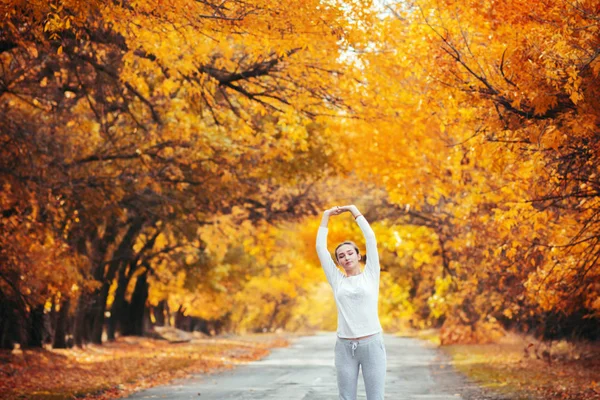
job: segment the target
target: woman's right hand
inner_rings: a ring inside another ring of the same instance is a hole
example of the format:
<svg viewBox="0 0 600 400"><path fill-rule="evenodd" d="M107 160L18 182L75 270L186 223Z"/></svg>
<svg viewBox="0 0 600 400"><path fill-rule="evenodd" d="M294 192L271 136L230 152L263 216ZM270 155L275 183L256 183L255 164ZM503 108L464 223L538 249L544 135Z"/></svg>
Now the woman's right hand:
<svg viewBox="0 0 600 400"><path fill-rule="evenodd" d="M324 211L320 225L322 227L327 227L329 219L331 216L338 215L347 210L344 209L344 208L337 206L331 208Z"/></svg>
<svg viewBox="0 0 600 400"><path fill-rule="evenodd" d="M358 209L355 205L346 205L344 206L337 206L337 208L339 211L339 213L348 212L349 212L354 215L354 214L358 214L360 213Z"/></svg>
<svg viewBox="0 0 600 400"><path fill-rule="evenodd" d="M326 210L327 211L323 212L329 216L338 215L345 211L347 211L341 207L337 206L331 208Z"/></svg>

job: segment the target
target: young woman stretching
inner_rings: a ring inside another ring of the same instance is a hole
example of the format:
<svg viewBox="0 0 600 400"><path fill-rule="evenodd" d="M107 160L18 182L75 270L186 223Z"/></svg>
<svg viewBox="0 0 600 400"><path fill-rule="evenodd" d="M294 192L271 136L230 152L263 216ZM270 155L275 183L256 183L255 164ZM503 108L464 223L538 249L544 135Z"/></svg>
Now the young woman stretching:
<svg viewBox="0 0 600 400"><path fill-rule="evenodd" d="M324 212L316 241L316 248L322 267L333 290L338 312L337 340L335 347L335 362L340 400L356 400L359 368L362 368L367 400L383 400L386 374L386 354L378 312L378 299L380 270L376 239L373 231L365 218L354 205L330 208ZM338 264L344 269L345 275L336 267L327 248L328 223L330 216L338 215L345 212L351 212L365 237L368 259L362 273L358 261L365 258L353 242L347 241L338 245L334 253Z"/></svg>

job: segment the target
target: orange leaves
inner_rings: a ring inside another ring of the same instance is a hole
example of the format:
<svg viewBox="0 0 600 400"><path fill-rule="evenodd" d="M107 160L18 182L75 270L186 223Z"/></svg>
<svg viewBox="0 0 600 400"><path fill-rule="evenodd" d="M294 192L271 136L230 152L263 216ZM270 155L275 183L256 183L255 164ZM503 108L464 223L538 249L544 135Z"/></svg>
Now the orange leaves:
<svg viewBox="0 0 600 400"><path fill-rule="evenodd" d="M8 258L15 260L15 276L24 276L26 291L64 293L79 282L86 263L73 255L76 248L99 265L113 258L113 242L97 255L92 248L104 226L137 218L159 223L143 229L132 247L137 253L155 236L148 267L152 269L150 300L154 304L167 297L174 309L183 304L188 311L213 317L235 307L239 327L301 325L293 307L306 310L321 302L301 301L303 294L319 292L314 264L314 224L273 228L258 226L257 221L295 220L314 213L316 205L331 196L356 197L354 179L362 179L384 187L393 205L378 228L391 270L384 287L390 297L385 315L417 315L425 326L458 309L469 307L460 323L480 324L484 314L516 319L523 310L501 306L499 285L507 287L512 297L542 289L544 295L526 297L530 307L571 309L560 280L581 286L579 304L595 304L597 268L587 268L578 262L595 251L587 232L597 232L595 219L598 154L597 129L600 92L598 88L597 23L592 5L584 2L576 8L553 2L429 1L395 4L380 16L371 1L324 2L315 0L276 4L266 0L221 3L141 0L127 3L66 1L63 8L48 9L46 3L13 2L26 11L7 26L15 47L0 54L9 88L0 94L12 127L10 140L34 131L34 147L23 147L30 137L2 150L7 169L18 167L10 183L11 195L2 195L3 212L18 205L18 211L5 220L14 225L16 244L6 241ZM342 172L352 173L350 180L315 191L315 181ZM331 228L331 240L360 235L350 224ZM42 183L30 199L19 179ZM46 197L60 197L71 209L41 200ZM56 268L57 277L47 276L49 268ZM411 291L410 302L400 291ZM23 167L23 158L35 161Z"/></svg>
<svg viewBox="0 0 600 400"><path fill-rule="evenodd" d="M597 361L598 345L589 346L583 343L571 344L561 341L545 344L524 336L508 335L501 343L471 346L452 345L444 348L452 356L455 367L485 387L494 388L508 396L517 397L573 400L578 399L600 399L600 393L597 389L598 372Z"/></svg>
<svg viewBox="0 0 600 400"><path fill-rule="evenodd" d="M589 4L578 10L549 2L541 4L522 1L498 4L486 1L421 2L398 6L380 28L384 34L371 51L357 57L368 66L364 73L361 100L356 108L367 121L349 121L351 146L360 147L365 157L346 160L357 166L357 175L385 186L392 202L400 208L409 203L411 212L400 216L400 222L429 226L423 252L406 239L395 253L407 257L407 262L423 267L437 263L439 268L424 268L415 274L414 304L430 303L441 310L436 316L464 312L458 323L485 330L480 318L484 316L519 319L533 310L571 310L591 299L583 289L597 272L593 254L597 254L597 220L588 214L597 210L589 184L597 184L597 139L589 135L597 129L589 125L598 119L598 96L595 33L598 27ZM420 297L419 291L434 290L436 274L453 278L449 296ZM582 295L577 301L568 299L567 281ZM586 277L578 282L577 273ZM403 228L404 240L409 229Z"/></svg>
<svg viewBox="0 0 600 400"><path fill-rule="evenodd" d="M240 290L232 296L233 302L231 309L234 330L245 331L260 329L270 331L281 328L296 329L304 329L308 327L303 323L302 310L315 299L308 298L320 281L320 272L311 261L314 257L314 232L312 223L305 223L296 226L287 224L277 227L264 227L243 243L247 252L254 255L252 262L258 270L253 271L255 276L249 278ZM318 314L313 319L318 319L322 316Z"/></svg>
<svg viewBox="0 0 600 400"><path fill-rule="evenodd" d="M120 338L115 342L107 343L102 346L89 346L82 350L50 350L5 352L2 356L4 363L3 371L7 373L0 381L0 392L3 398L15 398L41 396L84 396L88 399L109 398L118 398L140 389L166 383L174 378L181 378L191 373L206 373L217 369L230 368L238 363L258 359L266 355L270 347L286 345L281 339L273 337L261 339L249 337L245 339L231 340L207 339L196 338L190 343L171 344L164 340L140 338Z"/></svg>
<svg viewBox="0 0 600 400"><path fill-rule="evenodd" d="M227 314L234 294L261 268L281 261L281 257L261 254L260 248L241 253L241 243L254 233L252 225L264 219L270 222L305 216L317 199L310 186L319 177L341 169L337 149L346 149L337 139L346 135L323 115L336 115L347 105L346 94L357 88L358 67L339 56L346 48L363 49L372 13L365 2L348 3L348 10L313 0L274 6L270 1L212 3L171 0L157 3L142 0L125 3L66 1L55 7L42 2L12 2L21 12L13 13L6 40L9 45L0 55L6 82L13 86L0 94L11 137L17 144L2 154L4 176L15 175L20 190L35 182L34 202L16 191L7 196L6 209L22 197L17 224L22 224L13 255L29 254L31 265L22 260L14 263L15 280L25 275L27 295L47 296L68 291L76 284L82 291L95 285L80 281L92 267L94 279L110 281L124 271L131 283L141 271L152 271L149 299L154 303L166 298L175 308L183 304L187 312L211 316ZM281 280L280 292L294 299L303 283L296 272L291 274L289 287ZM121 250L119 243L132 219L139 227ZM62 199L64 208L39 200L45 197ZM56 268L56 277L49 277L54 259L64 262ZM17 139L24 137L31 147L23 147ZM348 13L349 9L361 15L360 22ZM45 273L27 275L28 270ZM251 268L255 258L259 267Z"/></svg>
<svg viewBox="0 0 600 400"><path fill-rule="evenodd" d="M30 300L32 304L43 304L47 298L56 295L70 296L72 285L81 280L81 272L85 269L83 260L70 252L63 240L51 226L46 226L38 221L36 215L39 211L39 206L35 198L31 197L21 204L13 202L17 185L12 186L4 184L4 199L0 199L0 204L3 210L12 210L10 218L3 218L0 224L0 229L3 233L0 246L4 280L0 281L0 287L3 292L16 297L24 296ZM45 207L56 207L54 203ZM46 208L44 212L50 211Z"/></svg>

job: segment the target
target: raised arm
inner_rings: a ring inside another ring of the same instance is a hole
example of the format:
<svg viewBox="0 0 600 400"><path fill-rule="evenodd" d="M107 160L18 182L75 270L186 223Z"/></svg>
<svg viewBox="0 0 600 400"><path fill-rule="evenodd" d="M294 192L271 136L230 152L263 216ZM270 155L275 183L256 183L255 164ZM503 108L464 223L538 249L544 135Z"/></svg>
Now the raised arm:
<svg viewBox="0 0 600 400"><path fill-rule="evenodd" d="M362 232L365 240L367 257L366 268L371 268L376 271L380 270L379 260L376 237L366 218L362 215L355 205L340 207L345 211L351 212Z"/></svg>
<svg viewBox="0 0 600 400"><path fill-rule="evenodd" d="M340 278L343 278L343 274L338 270L327 248L328 223L330 215L336 215L340 213L339 207L335 207L325 211L322 217L321 223L318 230L316 241L316 250L322 267L331 286L335 289Z"/></svg>

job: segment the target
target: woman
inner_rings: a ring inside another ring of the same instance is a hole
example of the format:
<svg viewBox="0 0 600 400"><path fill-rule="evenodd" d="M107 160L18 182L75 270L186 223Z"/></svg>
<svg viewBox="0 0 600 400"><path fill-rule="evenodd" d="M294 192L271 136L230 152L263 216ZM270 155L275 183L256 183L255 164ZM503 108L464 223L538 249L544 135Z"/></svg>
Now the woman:
<svg viewBox="0 0 600 400"><path fill-rule="evenodd" d="M375 235L364 216L362 216L355 205L337 207L324 211L316 242L316 248L322 267L333 290L338 312L337 340L335 347L335 362L340 400L356 400L359 368L362 368L367 400L383 400L386 370L386 353L382 335L382 330L378 316L378 298L380 271L379 260ZM338 263L346 273L344 274L336 267L327 247L328 222L330 217L349 211L353 215L365 238L368 259L362 272L358 262L365 259L353 242L346 241L338 245L334 253Z"/></svg>

